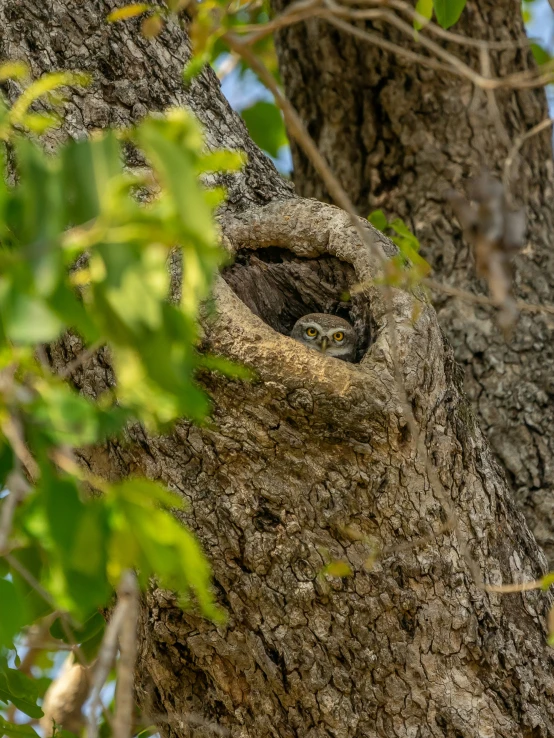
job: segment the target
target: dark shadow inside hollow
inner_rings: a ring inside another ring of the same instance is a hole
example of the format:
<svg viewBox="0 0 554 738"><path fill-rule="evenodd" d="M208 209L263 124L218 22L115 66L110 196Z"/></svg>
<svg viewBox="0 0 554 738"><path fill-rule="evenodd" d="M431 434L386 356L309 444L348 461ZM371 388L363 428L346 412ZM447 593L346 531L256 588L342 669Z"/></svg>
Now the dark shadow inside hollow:
<svg viewBox="0 0 554 738"><path fill-rule="evenodd" d="M362 295L350 295L350 290L357 281L354 269L351 265L335 257L326 255L315 258L300 258L285 248L270 247L253 251L242 250L237 253L234 263L223 271L222 276L237 295L250 310L275 330L284 335L289 335L296 321L304 315L311 313L327 313L337 315L349 321L356 329L359 338L356 361L360 360L371 344L372 330L372 320L367 298Z"/></svg>

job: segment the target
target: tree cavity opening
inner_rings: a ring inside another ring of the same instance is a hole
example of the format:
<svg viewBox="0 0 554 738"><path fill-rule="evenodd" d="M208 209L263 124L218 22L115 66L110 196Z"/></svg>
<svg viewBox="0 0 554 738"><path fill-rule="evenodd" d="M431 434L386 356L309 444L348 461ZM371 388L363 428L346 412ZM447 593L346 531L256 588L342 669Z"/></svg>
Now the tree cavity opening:
<svg viewBox="0 0 554 738"><path fill-rule="evenodd" d="M337 315L349 321L356 329L358 335L357 362L362 358L372 341L372 320L367 297L363 295L351 295L350 290L357 282L355 271L351 265L333 256L323 255L316 258L300 258L286 248L269 247L254 251L242 250L237 252L234 263L223 271L222 276L237 295L251 311L280 334L289 335L296 321L304 315L317 312Z"/></svg>

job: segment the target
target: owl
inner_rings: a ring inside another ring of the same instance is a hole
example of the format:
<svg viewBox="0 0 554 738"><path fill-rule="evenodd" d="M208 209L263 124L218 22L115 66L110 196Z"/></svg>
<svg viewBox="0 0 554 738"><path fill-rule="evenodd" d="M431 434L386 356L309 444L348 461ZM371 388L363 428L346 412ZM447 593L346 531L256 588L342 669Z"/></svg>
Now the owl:
<svg viewBox="0 0 554 738"><path fill-rule="evenodd" d="M357 342L357 335L355 330L349 322L335 315L320 313L313 313L301 317L295 324L290 334L292 338L311 348L335 358L349 362L353 362L356 356Z"/></svg>

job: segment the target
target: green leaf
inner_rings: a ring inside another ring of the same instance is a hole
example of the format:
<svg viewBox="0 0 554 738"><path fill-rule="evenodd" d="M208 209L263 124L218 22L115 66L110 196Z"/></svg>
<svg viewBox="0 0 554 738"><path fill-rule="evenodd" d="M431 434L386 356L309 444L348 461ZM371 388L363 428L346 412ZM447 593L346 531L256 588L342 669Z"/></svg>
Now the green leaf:
<svg viewBox="0 0 554 738"><path fill-rule="evenodd" d="M353 572L351 566L347 562L339 560L331 562L324 567L322 573L333 577L342 578L352 576Z"/></svg>
<svg viewBox="0 0 554 738"><path fill-rule="evenodd" d="M59 127L63 120L57 115L53 113L44 113L40 114L34 113L27 113L22 119L22 125L37 135L41 135L46 131L54 127Z"/></svg>
<svg viewBox="0 0 554 738"><path fill-rule="evenodd" d="M466 0L433 0L435 14L438 22L443 28L447 29L457 22L466 4Z"/></svg>
<svg viewBox="0 0 554 738"><path fill-rule="evenodd" d="M62 179L64 183L65 202L68 210L68 221L74 224L86 223L98 217L103 210L121 207L122 192L121 187L124 182L121 155L119 144L113 132L109 132L98 139L68 143L62 151Z"/></svg>
<svg viewBox="0 0 554 738"><path fill-rule="evenodd" d="M414 28L417 30L421 30L425 26L427 22L431 20L433 13L433 0L417 0L415 11L420 14L424 18L426 22L422 22L418 20L414 19Z"/></svg>
<svg viewBox="0 0 554 738"><path fill-rule="evenodd" d="M204 354L200 360L200 365L205 368L211 371L217 371L226 376L247 381L251 381L255 379L256 373L251 369L231 361L223 357Z"/></svg>
<svg viewBox="0 0 554 738"><path fill-rule="evenodd" d="M18 61L11 61L0 64L0 83L8 79L21 79L27 77L29 73L29 68L24 62Z"/></svg>
<svg viewBox="0 0 554 738"><path fill-rule="evenodd" d="M196 168L197 174L202 174L206 172L229 171L237 171L243 167L246 162L246 155L240 151L217 150L209 153L201 158Z"/></svg>
<svg viewBox="0 0 554 738"><path fill-rule="evenodd" d="M0 579L0 645L10 648L13 647L13 638L27 622L26 612L23 600L12 582L5 579Z"/></svg>
<svg viewBox="0 0 554 738"><path fill-rule="evenodd" d="M142 250L138 259L130 251L128 262L117 285L106 289L106 296L112 308L127 325L132 329L138 328L143 324L154 330L160 330L163 317L163 302L169 291L169 273L167 267L167 252L163 247L159 247L154 244Z"/></svg>
<svg viewBox="0 0 554 738"><path fill-rule="evenodd" d="M104 632L106 623L103 617L98 611L94 611L89 617L87 617L81 627L68 626L65 628L62 622L61 618L57 618L50 627L50 632L53 638L61 640L68 644L77 643L81 645L94 638L100 633ZM68 629L71 637L68 636Z"/></svg>
<svg viewBox="0 0 554 738"><path fill-rule="evenodd" d="M396 217L389 225L402 239L408 242L411 248L417 252L420 248L420 244L418 239L406 225L402 219Z"/></svg>
<svg viewBox="0 0 554 738"><path fill-rule="evenodd" d="M192 157L186 147L182 145L183 137L199 136L201 135L196 123L185 110L175 110L166 121L148 117L137 129L137 138L154 165L176 207L183 226L202 243L215 239L215 231L211 212L203 197L197 182Z"/></svg>
<svg viewBox="0 0 554 738"><path fill-rule="evenodd" d="M554 584L554 572L550 572L543 577L539 580L541 589L546 591L551 586Z"/></svg>
<svg viewBox="0 0 554 738"><path fill-rule="evenodd" d="M241 111L241 115L253 140L273 157L277 157L281 147L287 145L288 141L282 115L278 107L273 103L265 101L259 101L250 107Z"/></svg>
<svg viewBox="0 0 554 738"><path fill-rule="evenodd" d="M155 7L147 3L133 3L111 11L107 17L107 22L114 22L129 19L143 14L153 7Z"/></svg>
<svg viewBox="0 0 554 738"><path fill-rule="evenodd" d="M11 568L11 577L21 599L24 603L28 616L28 621L32 622L51 612L50 604L46 602L39 592L33 587L29 583L17 570ZM25 548L20 548L12 551L11 556L16 559L19 563L35 580L40 581L44 567L43 552L35 545L30 545ZM25 506L19 512L25 522L27 522L27 507Z"/></svg>
<svg viewBox="0 0 554 738"><path fill-rule="evenodd" d="M162 586L178 591L187 602L189 589L194 593L204 615L215 620L222 620L222 614L215 604L210 588L210 567L198 543L191 533L178 522L169 511L161 509L159 505L182 505L182 501L160 485L146 480L136 479L123 482L110 488L107 501L112 510L111 528L113 532L110 547L110 573L113 581L118 581L124 569L138 568L141 584L146 587L151 576L155 575Z"/></svg>
<svg viewBox="0 0 554 738"><path fill-rule="evenodd" d="M43 542L51 554L48 589L64 607L80 617L89 613L92 608L104 604L111 591L106 578L106 553L108 532L103 517L103 507L96 501L82 502L75 481L69 477L59 478L44 468L39 487L40 499L44 499L49 540Z"/></svg>
<svg viewBox="0 0 554 738"><path fill-rule="evenodd" d="M182 73L183 82L187 86L196 77L200 74L203 69L210 59L210 53L204 53L193 56L185 66Z"/></svg>
<svg viewBox="0 0 554 738"><path fill-rule="evenodd" d="M0 590L0 617L3 603L10 602L10 614L0 622L1 641L10 646L23 625L56 609L70 612L73 624L85 622L76 635L90 654L97 653L104 622L88 623L92 609L107 604L122 567L137 567L143 586L152 577L199 603L203 613L215 619L221 616L210 589L210 569L195 538L164 508L181 506L182 501L156 485L132 479L101 499L89 499L81 473L75 472L65 450L94 444L120 429L129 418L156 428L184 416L202 422L210 409L207 397L195 380L197 370L215 370L246 379L251 373L223 359L198 355L197 315L200 301L206 299L224 254L218 244L213 210L222 200L222 190L208 189L199 182L199 173L237 169L245 163L242 154L227 152L206 153L200 127L190 113L177 109L164 116L148 118L131 132L101 134L92 140L69 143L48 157L36 145L14 133L17 184L0 183L0 313L1 367L15 367L13 401L23 424L26 441L40 469L39 482L16 510L13 529L18 546L11 554L29 572L27 577L12 568L1 586L12 589L17 599ZM94 403L61 382L36 360L35 344L50 341L67 328L76 330L88 347L107 344L117 380ZM121 140L138 143L153 165L154 175L128 173L123 170ZM38 132L46 122L24 107L35 97L69 80L58 76L35 86L16 110L19 123L33 125ZM182 292L170 303L167 258L174 251L182 268ZM12 453L0 446L0 481L13 466ZM138 186L154 189L146 204L135 197ZM4 678L1 697L9 698L10 679ZM16 601L21 602L25 617L17 619ZM0 125L6 118L0 101Z"/></svg>
<svg viewBox="0 0 554 738"><path fill-rule="evenodd" d="M63 324L42 300L23 294L16 294L12 292L8 295L2 295L2 290L0 285L0 308L3 312L3 317L6 334L14 343L23 344L33 344L50 342L57 338L62 332Z"/></svg>
<svg viewBox="0 0 554 738"><path fill-rule="evenodd" d="M536 42L532 42L530 45L533 56L536 62L539 66L546 64L552 61L553 58L547 50Z"/></svg>
<svg viewBox="0 0 554 738"><path fill-rule="evenodd" d="M393 237L392 240L399 248L401 254L404 259L409 261L413 265L415 272L414 277L423 277L430 273L431 267L429 263L419 255L418 251L414 248L412 240L401 237Z"/></svg>
<svg viewBox="0 0 554 738"><path fill-rule="evenodd" d="M0 734L7 736L9 738L39 738L38 734L30 725L24 724L16 724L5 721L0 715Z"/></svg>
<svg viewBox="0 0 554 738"><path fill-rule="evenodd" d="M64 194L56 160L48 158L35 144L25 139L18 139L16 149L20 182L14 193L19 208L18 219L13 223L15 232L30 257L36 259L53 249L53 241L65 227L66 223L64 215Z"/></svg>
<svg viewBox="0 0 554 738"><path fill-rule="evenodd" d="M92 80L91 76L85 73L64 71L46 73L38 79L32 82L23 92L11 107L9 118L11 125L21 124L30 105L39 98L63 86L87 86Z"/></svg>
<svg viewBox="0 0 554 738"><path fill-rule="evenodd" d="M35 403L33 409L34 422L43 423L48 430L49 435L55 443L71 446L81 446L91 444L99 439L99 411L97 406L65 385L48 382L40 382L35 386L40 394L40 400Z"/></svg>
<svg viewBox="0 0 554 738"><path fill-rule="evenodd" d="M14 451L10 445L1 438L0 439L0 492L4 489L5 482L8 475L12 470L16 464ZM3 503L3 499L0 503L0 510ZM3 575L0 569L0 576L4 576Z"/></svg>
<svg viewBox="0 0 554 738"><path fill-rule="evenodd" d="M368 221L378 230L382 232L388 227L388 221L385 215L381 209L379 209L372 212L368 217Z"/></svg>
<svg viewBox="0 0 554 738"><path fill-rule="evenodd" d="M154 725L152 725L147 727L142 730L137 734L136 738L147 738L152 735L154 735L157 731L157 727Z"/></svg>
<svg viewBox="0 0 554 738"><path fill-rule="evenodd" d="M35 680L15 669L11 669L3 666L0 669L0 699L6 702L10 702L19 710L30 717L36 719L42 717L43 713L40 707L36 704L39 696L39 691Z"/></svg>

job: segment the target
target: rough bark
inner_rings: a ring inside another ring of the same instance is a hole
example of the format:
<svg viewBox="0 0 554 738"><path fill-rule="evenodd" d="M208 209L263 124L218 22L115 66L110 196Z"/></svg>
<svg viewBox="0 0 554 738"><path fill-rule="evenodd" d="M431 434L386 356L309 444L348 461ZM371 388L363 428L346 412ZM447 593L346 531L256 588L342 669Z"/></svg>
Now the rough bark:
<svg viewBox="0 0 554 738"><path fill-rule="evenodd" d="M82 90L67 90L68 101L64 107L65 123L61 130L49 133L45 140L48 147L56 146L67 134L77 139L99 128L131 125L150 112L185 105L203 122L208 147L244 150L249 158L244 172L219 178L228 192L227 205L236 209L266 202L273 197L291 195L291 186L280 178L271 161L253 144L239 116L232 112L219 90L219 84L213 70L207 69L186 89L182 82L182 71L190 56L190 46L178 24L169 21L158 39L148 40L141 35L139 20L109 24L105 19L112 9L126 3L99 0L83 3L78 0L49 0L39 3L28 0L3 0L0 4L0 58L25 60L29 65L34 79L44 73L62 69L89 72L92 76L92 85ZM8 83L3 88L12 100L19 92L18 84ZM132 151L128 151L128 164L138 166L145 162Z"/></svg>
<svg viewBox="0 0 554 738"><path fill-rule="evenodd" d="M485 294L486 286L475 277L474 261L444 196L452 188L459 190L467 176L478 174L482 166L501 175L509 143L548 116L544 90L503 91L495 93L499 116L493 114L485 95L459 76L427 69L337 30L324 21L311 20L281 32L277 46L286 93L362 216L381 207L390 218L401 216L420 239L424 253L441 282ZM522 315L512 339L505 342L490 310L438 295L435 302L441 324L465 370L465 389L535 533L551 559L554 555L554 415L552 371L552 320L549 316ZM551 234L554 224L551 134L548 130L526 142L512 169L513 194L525 207L528 220L527 248L515 260L515 291L518 297L533 302L554 303L554 253ZM493 41L523 40L525 34L518 0L469 2L454 30L472 38ZM293 144L294 180L299 195L327 199L322 183L297 147ZM523 48L490 52L492 74L503 75L532 67L531 53ZM383 37L422 53L422 48L381 22L372 25ZM479 51L446 43L446 48L480 71ZM287 0L274 0L277 11L289 4Z"/></svg>
<svg viewBox="0 0 554 738"><path fill-rule="evenodd" d="M545 643L544 616L551 600L544 592L498 596L477 587L469 566L473 561L486 582L532 579L544 572L544 559L509 496L506 481L460 390L460 376L431 307L398 290L391 296L397 350L386 327L388 305L381 290L370 286L356 302L340 303L343 286L380 275L376 251L390 256L391 244L363 222L370 249L342 211L314 201L297 200L247 138L243 127L222 99L215 77L208 71L188 93L181 89L177 74L186 56L186 37L174 26L153 42L141 40L133 26L106 27L102 20L112 4L51 1L39 10L30 2L0 2L0 49L4 56L29 58L36 74L45 69L79 67L95 72L95 87L72 98L74 134L89 129L84 110L106 110L105 124L128 122L135 113L114 91L142 89L144 108L188 103L209 127L211 144L244 146L252 154L248 170L227 182L232 194L221 222L229 248L237 252L237 264L216 284L216 316L204 320L206 346L256 369L256 382L231 381L213 373L199 378L214 399L213 424L200 429L182 421L171 436L154 438L134 427L127 442L113 443L83 455L94 471L112 478L142 472L177 489L192 503L185 519L198 534L214 567L216 592L230 619L219 629L192 613L181 613L171 593L153 589L142 608L137 690L138 701L167 737L211 735L213 722L241 738L276 736L498 736L527 738L554 735L553 658ZM367 351L358 364L348 364L311 352L283 334L304 307L347 312L364 330ZM103 352L73 373L75 383L93 397L114 380ZM425 450L410 436L394 373L393 357L397 359L410 404L423 436ZM51 351L55 366L63 366L80 346L70 336ZM325 564L336 559L349 561L353 575L342 580L321 573ZM439 489L429 483L427 454L440 479ZM449 505L455 513L456 531L446 525ZM53 44L62 32L67 43L56 51ZM376 546L381 553L371 566L367 560ZM325 274L324 284L305 276ZM286 305L277 321L274 306Z"/></svg>
<svg viewBox="0 0 554 738"><path fill-rule="evenodd" d="M549 690L553 687L551 653L545 649L540 621L548 601L540 594L506 596L485 594L474 582L467 557L471 557L487 583L538 576L543 560L522 519L511 504L505 481L459 389L451 350L444 343L433 309L423 305L414 326L414 299L396 292L393 307L398 339L398 359L411 406L424 435L426 450L439 473L442 493L430 486L425 458L408 431L396 385L383 293L375 288L367 290L375 338L359 365L324 358L290 341L249 310L223 279L216 290L217 319L208 326L210 348L256 369L259 378L254 385L205 376L204 383L214 400L213 429L197 429L183 422L171 438L147 439L137 430L132 449L118 447L86 458L93 468L123 475L140 471L181 491L192 505L184 520L197 531L213 564L218 594L230 617L219 630L192 614L181 615L170 592L152 591L143 614L139 699L153 715L167 715L170 735L209 735L211 723L227 727L233 736L408 736L413 735L522 736L554 734L554 715ZM307 263L323 258L352 265L354 279L366 280L380 271L342 211L310 201L291 201L248 212L225 220L225 233L246 262L249 250L285 248ZM354 574L343 581L321 575L324 565L335 559L348 562ZM446 513L440 495L452 500L459 533L445 531ZM366 564L376 546L381 552L375 564ZM295 284L296 272L291 267L288 286ZM384 244L370 231L377 249ZM272 296L265 293L271 318Z"/></svg>

